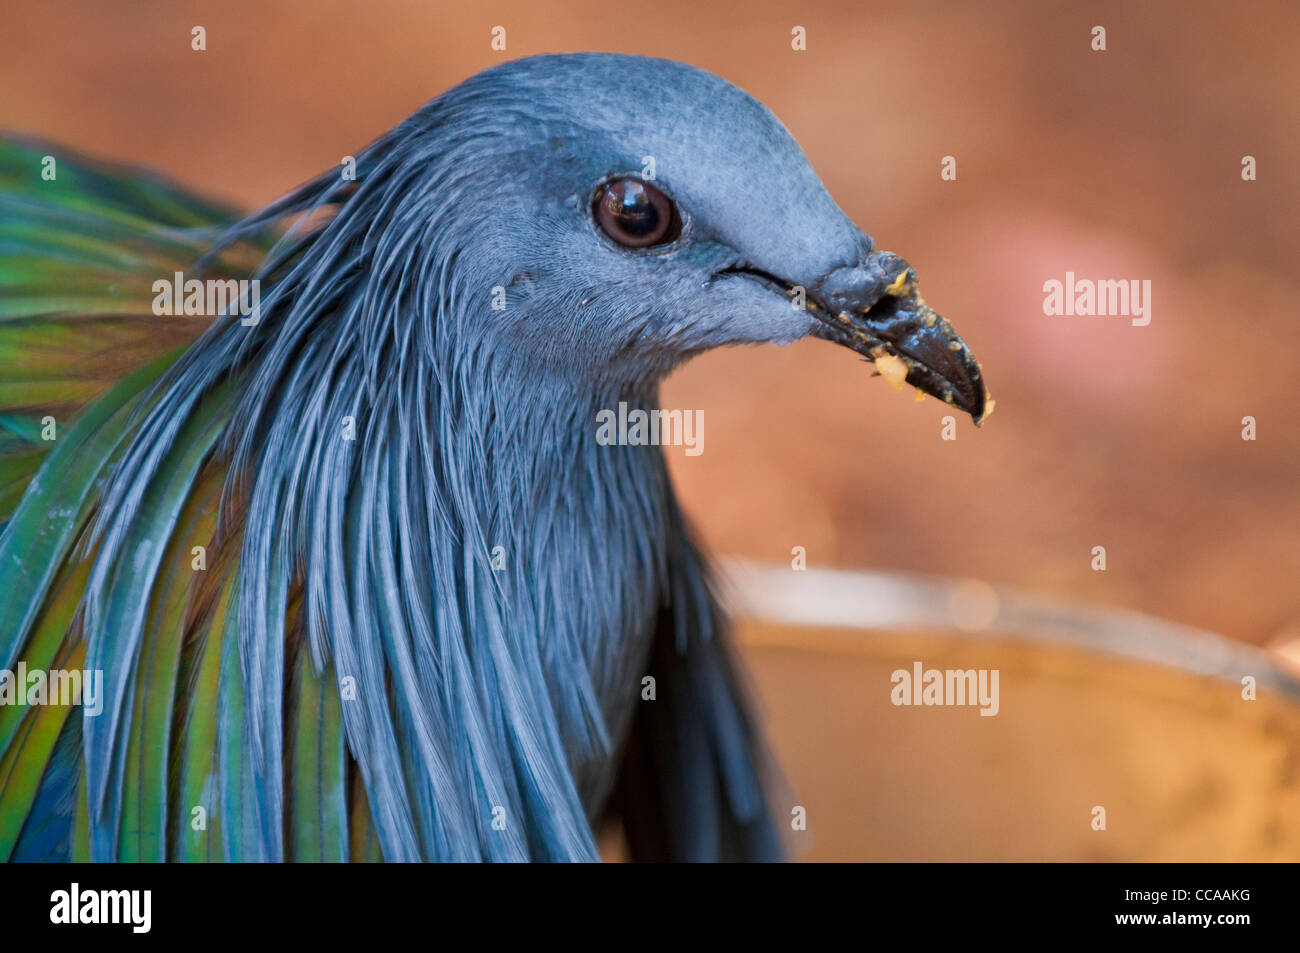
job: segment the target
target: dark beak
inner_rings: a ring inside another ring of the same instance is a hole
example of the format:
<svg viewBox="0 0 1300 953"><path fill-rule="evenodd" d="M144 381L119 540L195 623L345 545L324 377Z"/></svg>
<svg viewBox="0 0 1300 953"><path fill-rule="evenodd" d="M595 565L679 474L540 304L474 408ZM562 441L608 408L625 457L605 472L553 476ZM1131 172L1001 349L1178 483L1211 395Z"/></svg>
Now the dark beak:
<svg viewBox="0 0 1300 953"><path fill-rule="evenodd" d="M887 362L902 375L898 360L906 370L905 382L969 414L978 427L992 408L977 361L946 319L927 305L917 294L916 274L904 259L887 252L874 252L858 265L837 268L808 288L807 306L816 319L812 334L848 347L884 368Z"/></svg>

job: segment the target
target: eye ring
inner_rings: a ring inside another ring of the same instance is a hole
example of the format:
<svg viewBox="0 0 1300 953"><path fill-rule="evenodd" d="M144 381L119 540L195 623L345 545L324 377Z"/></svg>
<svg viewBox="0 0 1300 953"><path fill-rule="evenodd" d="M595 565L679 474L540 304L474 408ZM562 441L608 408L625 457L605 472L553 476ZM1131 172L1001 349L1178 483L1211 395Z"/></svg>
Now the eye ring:
<svg viewBox="0 0 1300 953"><path fill-rule="evenodd" d="M675 203L657 187L636 176L622 176L603 182L596 188L592 204L593 219L604 234L618 245L628 249L639 250L670 244L680 236L683 225Z"/></svg>

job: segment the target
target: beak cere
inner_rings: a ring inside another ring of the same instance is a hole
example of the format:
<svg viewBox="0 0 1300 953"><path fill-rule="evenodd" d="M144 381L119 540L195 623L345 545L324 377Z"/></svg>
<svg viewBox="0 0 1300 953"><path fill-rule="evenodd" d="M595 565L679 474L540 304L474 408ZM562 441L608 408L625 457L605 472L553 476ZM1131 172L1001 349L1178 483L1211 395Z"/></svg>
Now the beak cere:
<svg viewBox="0 0 1300 953"><path fill-rule="evenodd" d="M904 260L888 252L874 252L859 264L835 269L809 288L808 307L816 319L813 335L841 344L873 361L887 354L906 367L906 381L914 387L970 414L977 427L993 408L982 379L980 366L948 321L927 305L917 293L915 272Z"/></svg>

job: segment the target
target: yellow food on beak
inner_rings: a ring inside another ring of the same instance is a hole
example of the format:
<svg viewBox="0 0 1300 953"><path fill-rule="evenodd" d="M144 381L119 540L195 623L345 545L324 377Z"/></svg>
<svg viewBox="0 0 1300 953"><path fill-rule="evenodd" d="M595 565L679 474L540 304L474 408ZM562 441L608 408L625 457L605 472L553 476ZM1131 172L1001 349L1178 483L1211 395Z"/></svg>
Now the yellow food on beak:
<svg viewBox="0 0 1300 953"><path fill-rule="evenodd" d="M886 289L886 295L898 295L905 283L908 273L908 269L904 269Z"/></svg>
<svg viewBox="0 0 1300 953"><path fill-rule="evenodd" d="M904 361L896 356L882 351L874 357L875 367L895 391L900 391L907 377L908 369Z"/></svg>

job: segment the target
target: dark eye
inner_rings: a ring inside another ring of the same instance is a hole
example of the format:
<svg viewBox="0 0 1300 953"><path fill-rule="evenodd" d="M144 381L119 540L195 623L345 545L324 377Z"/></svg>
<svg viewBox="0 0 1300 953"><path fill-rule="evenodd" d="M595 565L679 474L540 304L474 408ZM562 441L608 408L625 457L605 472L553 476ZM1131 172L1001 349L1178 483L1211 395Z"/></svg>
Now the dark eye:
<svg viewBox="0 0 1300 953"><path fill-rule="evenodd" d="M644 248L673 241L680 235L681 225L674 203L658 189L637 178L628 177L611 181L598 188L595 196L594 215L602 230L615 242L629 248Z"/></svg>

